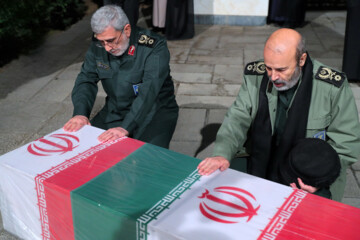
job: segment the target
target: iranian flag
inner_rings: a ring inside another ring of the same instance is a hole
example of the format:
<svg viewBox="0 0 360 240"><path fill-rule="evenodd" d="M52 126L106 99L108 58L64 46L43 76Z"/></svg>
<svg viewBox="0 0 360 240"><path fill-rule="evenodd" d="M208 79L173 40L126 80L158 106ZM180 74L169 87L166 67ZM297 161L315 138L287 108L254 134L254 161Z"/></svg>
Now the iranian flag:
<svg viewBox="0 0 360 240"><path fill-rule="evenodd" d="M229 169L223 172L217 172L209 176L200 176L195 169L201 160L129 138L121 138L115 141L99 143L96 137L104 131L87 125L79 131L74 133L65 132L61 129L0 157L0 199L4 228L8 231L24 239L95 239L145 239L149 240L198 239L358 239L358 225L360 221L360 209L349 206Z"/></svg>

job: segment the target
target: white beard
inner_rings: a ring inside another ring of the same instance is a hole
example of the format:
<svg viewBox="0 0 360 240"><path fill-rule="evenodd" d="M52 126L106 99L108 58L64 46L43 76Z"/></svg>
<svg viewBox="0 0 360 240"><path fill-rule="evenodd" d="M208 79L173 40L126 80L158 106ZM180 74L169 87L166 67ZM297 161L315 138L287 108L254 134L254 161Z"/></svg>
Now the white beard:
<svg viewBox="0 0 360 240"><path fill-rule="evenodd" d="M123 55L126 50L128 49L129 45L129 41L130 39L124 35L125 36L124 43L119 46L118 48L110 50L109 53L115 56L119 56Z"/></svg>

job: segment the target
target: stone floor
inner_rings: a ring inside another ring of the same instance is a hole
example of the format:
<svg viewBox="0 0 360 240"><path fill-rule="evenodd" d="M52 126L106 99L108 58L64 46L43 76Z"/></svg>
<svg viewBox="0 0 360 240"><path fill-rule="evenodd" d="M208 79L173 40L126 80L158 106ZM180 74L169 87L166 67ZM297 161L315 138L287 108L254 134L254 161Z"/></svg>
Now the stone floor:
<svg viewBox="0 0 360 240"><path fill-rule="evenodd" d="M172 75L176 84L176 98L181 107L179 121L169 149L203 159L211 155L216 132L222 121L227 109L233 102L241 84L244 66L248 62L262 58L263 45L270 33L279 28L270 25L262 26L215 26L196 25L196 35L192 40L178 41L172 41L168 43L171 54L171 65ZM333 67L341 70L344 42L346 18L346 11L329 11L327 12L307 12L306 17L307 23L304 27L297 29L306 39L308 51L311 57ZM343 202L360 208L360 161L348 169L348 181ZM358 83L350 83L359 109L360 111L360 89Z"/></svg>
<svg viewBox="0 0 360 240"><path fill-rule="evenodd" d="M248 62L262 58L263 45L266 39L278 27L269 25L263 26L244 26L196 25L196 34L194 39L168 42L171 55L171 69L176 88L176 95L180 110L179 121L169 149L185 154L197 157L201 159L211 155L216 132L222 121L227 109L233 102L241 84L244 66ZM18 86L15 90L4 95L0 102L0 110L2 114L0 124L0 155L10 151L59 128L71 117L72 109L70 94L74 81L80 68L85 48L69 48L71 44L81 41L85 44L89 44L91 31L88 25L90 19L86 18L64 32L54 33L41 48L28 56L23 56L0 70L0 79L11 79L13 75L29 76L28 82ZM297 29L307 38L307 47L311 57L341 70L346 17L346 11L328 11L326 12L307 12L306 17L308 23L304 27ZM348 170L348 181L343 202L350 205L360 208L360 163L358 162ZM351 86L360 111L360 85L352 82ZM105 95L101 90L93 112L98 111L103 103ZM0 239L17 239L5 231L0 223ZM61 52L71 51L68 56ZM50 66L42 71L42 66ZM51 59L50 63L45 59Z"/></svg>

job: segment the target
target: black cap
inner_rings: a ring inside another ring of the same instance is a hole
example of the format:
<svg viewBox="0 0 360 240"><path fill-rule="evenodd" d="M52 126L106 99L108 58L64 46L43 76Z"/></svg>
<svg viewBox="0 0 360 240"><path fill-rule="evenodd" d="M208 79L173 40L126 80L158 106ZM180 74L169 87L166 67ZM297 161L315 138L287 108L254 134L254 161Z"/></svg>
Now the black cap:
<svg viewBox="0 0 360 240"><path fill-rule="evenodd" d="M301 178L304 184L319 188L328 187L334 182L339 175L341 166L339 157L336 151L325 141L317 138L306 138L298 141L290 152L288 158L280 167L280 172L283 184L288 185L291 183L298 183L297 178Z"/></svg>

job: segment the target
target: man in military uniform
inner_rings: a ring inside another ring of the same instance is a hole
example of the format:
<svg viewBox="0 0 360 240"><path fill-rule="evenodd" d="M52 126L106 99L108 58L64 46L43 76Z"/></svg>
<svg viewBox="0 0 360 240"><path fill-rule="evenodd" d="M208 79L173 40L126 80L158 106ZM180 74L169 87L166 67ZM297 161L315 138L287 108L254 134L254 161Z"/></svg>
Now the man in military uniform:
<svg viewBox="0 0 360 240"><path fill-rule="evenodd" d="M349 165L357 161L360 152L360 128L357 109L352 92L345 75L310 58L305 49L305 42L299 33L291 29L279 29L272 34L267 41L264 48L264 61L258 61L247 64L244 73L244 79L237 98L226 114L224 121L217 134L213 157L204 159L198 166L199 174L207 175L218 169L222 171L228 168L233 158L246 164L245 171L253 175L284 184L279 173L279 166L282 166L290 151L297 141L304 138L320 138L330 144L336 151L339 156L341 167L340 175L330 188L334 200L340 201L343 195L346 178L346 170ZM314 187L303 183L301 179L297 182L302 189L312 193L318 190ZM235 158L243 154L248 154L247 158Z"/></svg>
<svg viewBox="0 0 360 240"><path fill-rule="evenodd" d="M107 130L97 138L101 141L108 141L124 136L128 136L163 147L168 148L178 117L178 106L175 99L173 83L170 74L169 62L170 58L166 42L163 37L144 29L130 26L128 19L120 7L113 5L107 5L97 10L92 17L91 24L94 35L94 39L88 51L72 92L72 99L74 107L73 117L64 125L64 130L72 132L78 130L85 125L91 125ZM107 95L105 105L99 113L89 122L89 118L98 90L97 84L100 80Z"/></svg>

